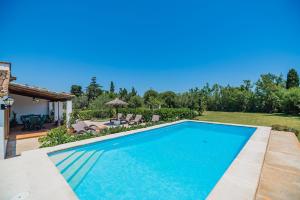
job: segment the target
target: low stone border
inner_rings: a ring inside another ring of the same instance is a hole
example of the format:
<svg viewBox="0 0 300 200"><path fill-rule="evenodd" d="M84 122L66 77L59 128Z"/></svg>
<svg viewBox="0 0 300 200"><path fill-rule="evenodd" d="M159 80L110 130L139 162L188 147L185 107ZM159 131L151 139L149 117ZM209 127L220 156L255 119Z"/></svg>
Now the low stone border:
<svg viewBox="0 0 300 200"><path fill-rule="evenodd" d="M47 200L53 199L60 200L71 199L69 200L77 199L77 197L54 164L48 157L48 153L97 142L120 137L154 129L184 122L188 121L218 124L232 125L249 127L253 127L257 128L244 147L218 182L207 198L210 199L254 199L256 190L257 188L266 150L271 129L270 127L251 126L246 125L210 122L193 120L181 120L179 121L157 125L145 128L118 133L95 138L88 139L46 148L23 152L21 158L28 176L29 194L29 199L34 200Z"/></svg>

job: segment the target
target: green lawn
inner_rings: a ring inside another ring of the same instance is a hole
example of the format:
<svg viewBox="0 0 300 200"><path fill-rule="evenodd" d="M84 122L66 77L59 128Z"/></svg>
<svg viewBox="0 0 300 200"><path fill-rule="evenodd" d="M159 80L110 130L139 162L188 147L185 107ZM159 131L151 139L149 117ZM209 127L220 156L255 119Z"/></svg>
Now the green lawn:
<svg viewBox="0 0 300 200"><path fill-rule="evenodd" d="M256 125L267 126L278 125L282 125L290 127L296 129L300 132L300 116L294 116L282 114L276 114L256 113L252 113L230 112L219 112L207 111L201 116L196 118L199 120L208 121L210 121L239 124Z"/></svg>

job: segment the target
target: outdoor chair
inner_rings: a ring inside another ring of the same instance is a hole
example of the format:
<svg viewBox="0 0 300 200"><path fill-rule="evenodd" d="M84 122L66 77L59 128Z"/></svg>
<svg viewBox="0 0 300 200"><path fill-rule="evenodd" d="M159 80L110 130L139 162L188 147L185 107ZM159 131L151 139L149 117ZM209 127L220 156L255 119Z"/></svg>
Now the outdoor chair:
<svg viewBox="0 0 300 200"><path fill-rule="evenodd" d="M37 125L39 129L42 129L43 128L45 123L46 123L48 116L46 115L42 115L40 118L40 120L38 124Z"/></svg>
<svg viewBox="0 0 300 200"><path fill-rule="evenodd" d="M77 122L78 123L72 125L72 127L76 133L83 133L88 131L92 131L96 132L97 130L96 125L88 125L84 122L82 121L81 121Z"/></svg>
<svg viewBox="0 0 300 200"><path fill-rule="evenodd" d="M153 123L158 122L159 122L160 118L160 116L158 115L153 115L152 118L151 122Z"/></svg>
<svg viewBox="0 0 300 200"><path fill-rule="evenodd" d="M122 122L120 123L124 124L128 123L132 120L133 116L133 114L127 114L125 119L120 121Z"/></svg>
<svg viewBox="0 0 300 200"><path fill-rule="evenodd" d="M116 120L121 121L123 117L123 114L122 113L118 113L116 118L114 118L110 119L110 123L112 123L112 121L118 121Z"/></svg>
<svg viewBox="0 0 300 200"><path fill-rule="evenodd" d="M29 130L35 130L40 129L40 127L41 117L37 115L33 115L29 117L30 126Z"/></svg>
<svg viewBox="0 0 300 200"><path fill-rule="evenodd" d="M23 125L23 128L21 129L25 130L29 130L30 128L30 124L29 117L27 115L24 115L20 116L20 119Z"/></svg>
<svg viewBox="0 0 300 200"><path fill-rule="evenodd" d="M136 115L135 118L128 123L130 125L138 124L142 122L142 115Z"/></svg>

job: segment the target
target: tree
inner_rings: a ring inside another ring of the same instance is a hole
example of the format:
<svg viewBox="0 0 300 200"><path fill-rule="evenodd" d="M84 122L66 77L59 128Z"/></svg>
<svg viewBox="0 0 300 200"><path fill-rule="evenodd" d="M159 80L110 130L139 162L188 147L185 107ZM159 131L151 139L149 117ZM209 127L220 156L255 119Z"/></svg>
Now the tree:
<svg viewBox="0 0 300 200"><path fill-rule="evenodd" d="M132 97L132 96L136 96L137 94L137 92L135 88L133 86L129 95Z"/></svg>
<svg viewBox="0 0 300 200"><path fill-rule="evenodd" d="M109 92L113 94L114 92L115 94L115 87L113 81L111 81L110 84L110 88Z"/></svg>
<svg viewBox="0 0 300 200"><path fill-rule="evenodd" d="M258 109L257 111L268 112L278 112L280 109L282 104L281 103L283 92L283 82L282 76L277 76L273 74L269 73L267 74L263 74L256 84L256 89L255 93L257 100L257 105L256 105Z"/></svg>
<svg viewBox="0 0 300 200"><path fill-rule="evenodd" d="M209 95L211 95L208 102L207 103L208 110L214 110L212 111L222 110L221 99L221 91L223 87L218 84L214 84L211 89L211 94Z"/></svg>
<svg viewBox="0 0 300 200"><path fill-rule="evenodd" d="M143 98L139 96L135 95L135 96L130 97L130 99L128 103L128 107L133 108L138 108L143 106Z"/></svg>
<svg viewBox="0 0 300 200"><path fill-rule="evenodd" d="M79 85L72 85L71 88L70 93L71 91L71 94L75 95L77 97L81 96L83 94L82 89L83 88Z"/></svg>
<svg viewBox="0 0 300 200"><path fill-rule="evenodd" d="M106 103L112 100L112 99L108 93L104 93L100 95L96 98L90 102L89 107L91 109L99 110L103 109L108 108L105 104Z"/></svg>
<svg viewBox="0 0 300 200"><path fill-rule="evenodd" d="M240 88L242 89L240 90L250 91L252 91L250 90L254 87L253 86L251 82L251 80L243 80L243 83Z"/></svg>
<svg viewBox="0 0 300 200"><path fill-rule="evenodd" d="M103 92L101 88L103 87L98 84L97 85L96 78L97 77L92 77L91 82L87 88L87 93L86 91L88 99L89 102L93 100L103 93Z"/></svg>
<svg viewBox="0 0 300 200"><path fill-rule="evenodd" d="M286 93L285 93L283 102L284 112L290 114L299 114L300 112L300 88L298 88L294 87L286 91Z"/></svg>
<svg viewBox="0 0 300 200"><path fill-rule="evenodd" d="M199 113L203 113L204 110L205 112L206 106L206 95L204 91L203 90L199 90L199 88L194 88L196 89L191 89L187 92L177 95L177 103L179 107L189 108L189 109L198 111Z"/></svg>
<svg viewBox="0 0 300 200"><path fill-rule="evenodd" d="M73 98L73 101L72 99L74 109L85 109L87 108L89 104L88 99L86 95L83 95Z"/></svg>
<svg viewBox="0 0 300 200"><path fill-rule="evenodd" d="M126 88L120 88L119 91L119 98L125 101L128 101L129 100L128 96L128 92Z"/></svg>
<svg viewBox="0 0 300 200"><path fill-rule="evenodd" d="M163 101L165 107L171 108L175 108L176 106L176 93L172 91L168 91L161 93L160 96Z"/></svg>
<svg viewBox="0 0 300 200"><path fill-rule="evenodd" d="M146 105L150 105L150 98L158 98L159 94L158 92L152 89L149 90L144 93L143 99L144 97L144 102Z"/></svg>
<svg viewBox="0 0 300 200"><path fill-rule="evenodd" d="M299 87L299 77L297 71L294 69L290 69L287 75L287 77L286 88L289 89L295 87Z"/></svg>
<svg viewBox="0 0 300 200"><path fill-rule="evenodd" d="M160 108L162 103L160 99L158 97L150 96L148 101L147 104L148 105L150 109L158 109Z"/></svg>

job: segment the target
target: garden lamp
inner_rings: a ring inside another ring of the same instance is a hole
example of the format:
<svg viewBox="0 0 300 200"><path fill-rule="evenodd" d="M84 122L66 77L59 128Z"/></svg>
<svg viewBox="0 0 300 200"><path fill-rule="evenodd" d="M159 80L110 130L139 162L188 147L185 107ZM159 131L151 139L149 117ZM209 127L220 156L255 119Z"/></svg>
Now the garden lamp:
<svg viewBox="0 0 300 200"><path fill-rule="evenodd" d="M3 99L2 98L4 104L1 104L1 109L3 110L9 108L13 105L14 101L14 99L12 97L8 96L4 96Z"/></svg>

